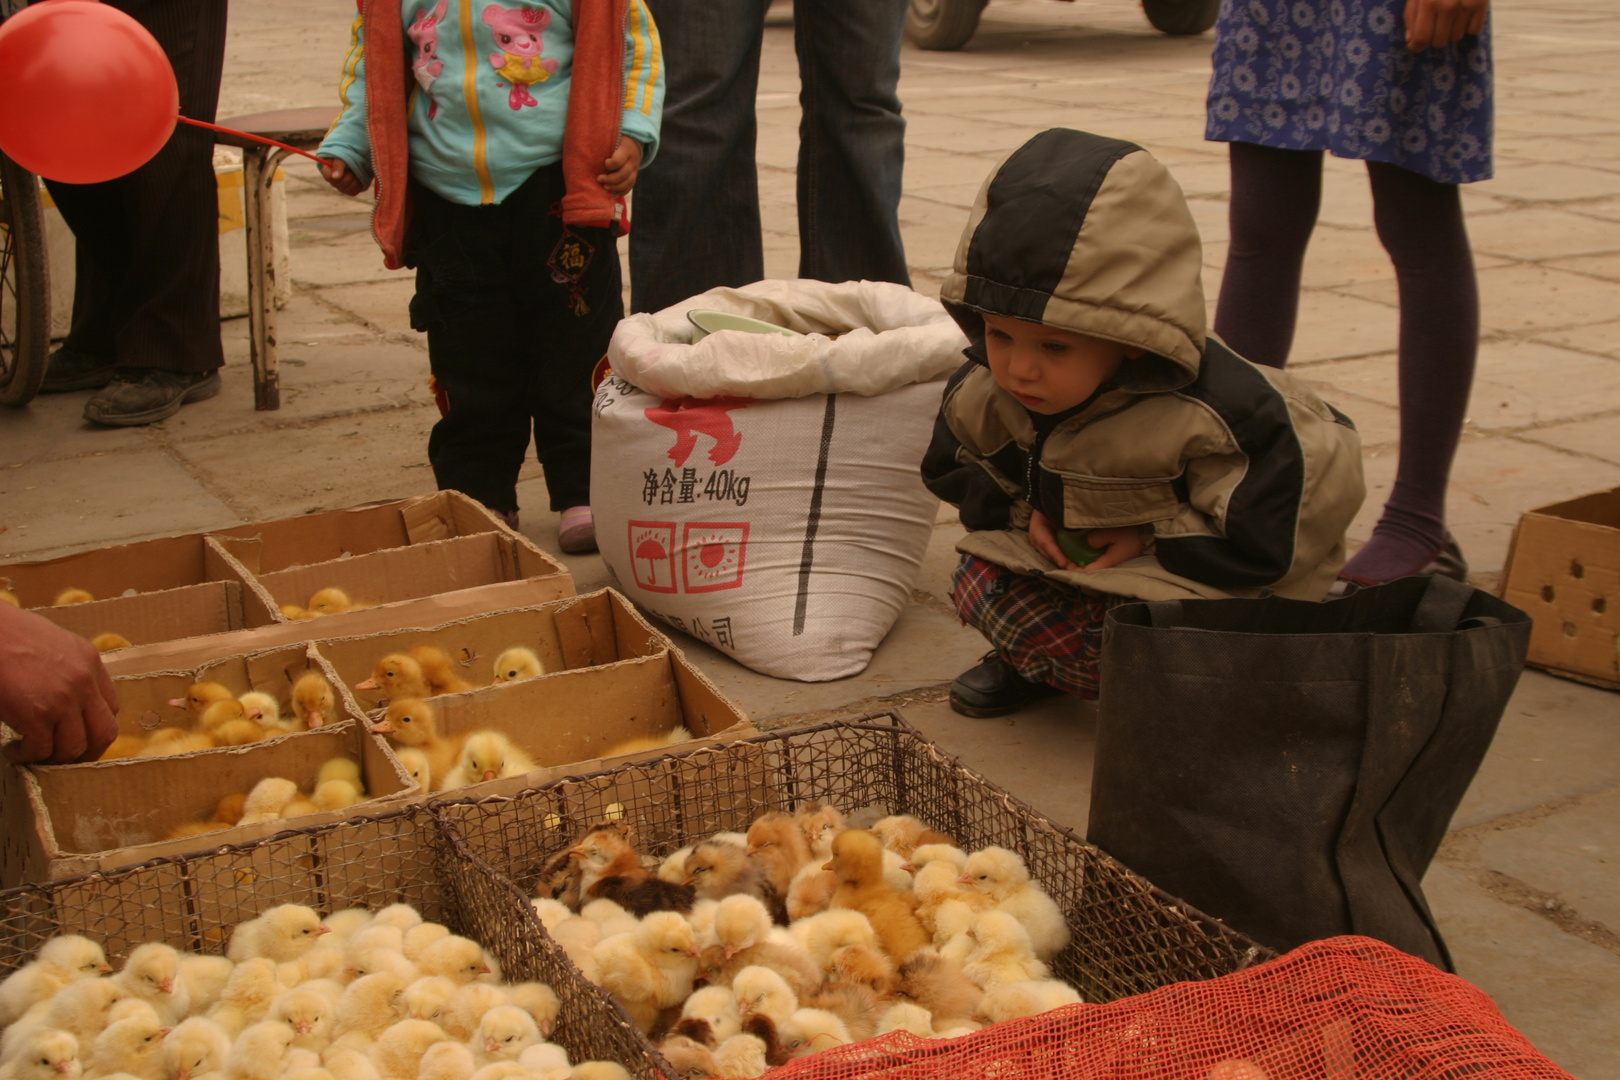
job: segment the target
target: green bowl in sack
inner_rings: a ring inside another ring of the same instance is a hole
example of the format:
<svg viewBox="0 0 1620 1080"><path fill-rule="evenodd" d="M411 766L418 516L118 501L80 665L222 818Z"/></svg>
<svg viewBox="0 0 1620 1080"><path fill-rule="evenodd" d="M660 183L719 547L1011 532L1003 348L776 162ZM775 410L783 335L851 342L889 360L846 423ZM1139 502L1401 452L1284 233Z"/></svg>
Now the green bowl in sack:
<svg viewBox="0 0 1620 1080"><path fill-rule="evenodd" d="M687 318L697 330L692 339L694 344L710 334L722 330L736 330L751 333L790 336L802 336L798 332L757 319L712 309L698 309L687 312Z"/></svg>

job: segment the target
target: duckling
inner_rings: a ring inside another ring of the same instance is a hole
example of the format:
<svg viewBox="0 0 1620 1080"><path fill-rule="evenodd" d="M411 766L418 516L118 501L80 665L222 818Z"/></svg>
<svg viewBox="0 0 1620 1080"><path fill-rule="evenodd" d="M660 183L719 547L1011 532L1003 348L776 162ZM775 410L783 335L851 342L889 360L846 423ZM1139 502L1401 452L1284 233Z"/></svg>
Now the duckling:
<svg viewBox="0 0 1620 1080"><path fill-rule="evenodd" d="M415 748L425 754L429 763L428 773L431 791L444 790L449 775L458 762L465 737L443 737L438 732L436 715L431 705L418 698L407 697L393 700L383 719L372 725L372 731L388 735L394 745Z"/></svg>
<svg viewBox="0 0 1620 1080"><path fill-rule="evenodd" d="M168 704L173 707L186 709L195 719L199 719L206 708L212 703L229 699L234 696L229 689L222 684L212 681L202 681L191 684L184 697L169 700Z"/></svg>
<svg viewBox="0 0 1620 1080"><path fill-rule="evenodd" d="M52 606L64 606L94 601L95 597L89 591L73 587L69 587L61 590L53 600Z"/></svg>
<svg viewBox="0 0 1620 1080"><path fill-rule="evenodd" d="M306 610L316 615L324 615L344 612L356 608L355 604L345 590L335 587L330 587L319 590L311 596Z"/></svg>
<svg viewBox="0 0 1620 1080"><path fill-rule="evenodd" d="M450 657L441 649L432 645L418 645L407 650L407 655L417 662L432 694L453 693L473 689L473 685L459 676Z"/></svg>
<svg viewBox="0 0 1620 1080"><path fill-rule="evenodd" d="M452 789L480 782L517 776L533 771L537 767L529 756L510 739L500 732L485 730L472 733L465 740L459 760L446 778L445 789Z"/></svg>
<svg viewBox="0 0 1620 1080"><path fill-rule="evenodd" d="M544 675L544 666L535 652L525 647L514 647L506 650L495 660L493 683L498 684Z"/></svg>
<svg viewBox="0 0 1620 1080"><path fill-rule="evenodd" d="M319 671L309 670L294 682L292 693L292 704L295 713L307 729L313 730L322 726L330 719L335 719L335 696L331 684Z"/></svg>
<svg viewBox="0 0 1620 1080"><path fill-rule="evenodd" d="M129 648L132 644L129 639L120 634L113 632L105 632L94 636L90 639L92 644L99 652L104 653L124 648Z"/></svg>
<svg viewBox="0 0 1620 1080"><path fill-rule="evenodd" d="M432 691L418 661L404 653L390 653L379 659L370 678L356 684L354 689L365 691L380 691L391 700L403 698L425 698L432 695Z"/></svg>

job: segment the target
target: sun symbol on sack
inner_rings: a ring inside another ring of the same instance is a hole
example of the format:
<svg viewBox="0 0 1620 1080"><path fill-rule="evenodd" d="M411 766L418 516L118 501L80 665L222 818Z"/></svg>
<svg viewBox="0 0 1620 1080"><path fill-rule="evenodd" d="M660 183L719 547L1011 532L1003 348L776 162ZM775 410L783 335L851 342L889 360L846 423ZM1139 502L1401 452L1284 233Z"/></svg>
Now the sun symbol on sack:
<svg viewBox="0 0 1620 1080"><path fill-rule="evenodd" d="M748 525L744 523L691 523L684 527L682 564L685 592L706 592L741 586L745 559Z"/></svg>

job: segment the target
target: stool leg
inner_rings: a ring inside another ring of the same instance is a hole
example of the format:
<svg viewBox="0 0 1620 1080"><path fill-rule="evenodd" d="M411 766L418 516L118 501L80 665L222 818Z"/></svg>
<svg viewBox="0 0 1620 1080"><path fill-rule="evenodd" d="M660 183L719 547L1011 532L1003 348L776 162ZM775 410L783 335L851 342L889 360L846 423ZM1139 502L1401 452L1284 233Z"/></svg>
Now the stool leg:
<svg viewBox="0 0 1620 1080"><path fill-rule="evenodd" d="M254 370L255 406L259 411L279 410L279 375L276 340L275 265L270 194L276 168L285 152L270 153L269 148L243 150L248 296L252 361Z"/></svg>

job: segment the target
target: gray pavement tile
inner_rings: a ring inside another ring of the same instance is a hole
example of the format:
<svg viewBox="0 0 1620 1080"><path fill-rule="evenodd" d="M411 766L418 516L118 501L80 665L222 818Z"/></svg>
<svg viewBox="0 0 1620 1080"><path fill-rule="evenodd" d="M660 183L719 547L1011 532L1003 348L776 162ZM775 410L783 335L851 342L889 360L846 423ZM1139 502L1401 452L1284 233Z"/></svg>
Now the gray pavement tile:
<svg viewBox="0 0 1620 1080"><path fill-rule="evenodd" d="M1620 193L1620 178L1608 172L1586 168L1579 165L1550 162L1539 162L1531 164L1508 164L1497 167L1492 179L1468 187L1479 189L1482 194L1531 202L1562 202L1612 197Z"/></svg>
<svg viewBox="0 0 1620 1080"><path fill-rule="evenodd" d="M400 279L350 285L341 285L314 290L322 299L391 334L408 335L414 338L421 336L410 328L408 305L415 292L414 279Z"/></svg>
<svg viewBox="0 0 1620 1080"><path fill-rule="evenodd" d="M151 536L223 527L243 520L178 463L157 449L20 464L0 471L0 557L40 552L55 556L70 548L93 547Z"/></svg>
<svg viewBox="0 0 1620 1080"><path fill-rule="evenodd" d="M1304 290L1301 295L1294 343L1290 356L1290 366L1349 357L1365 356L1390 350L1397 344L1398 313L1394 307L1336 291Z"/></svg>
<svg viewBox="0 0 1620 1080"><path fill-rule="evenodd" d="M1595 1080L1620 1075L1620 1026L1614 1023L1615 1002L1620 999L1620 957L1565 934L1547 921L1521 909L1498 902L1453 868L1436 864L1424 880L1424 890L1461 975L1491 996L1505 1017L1543 1053L1581 1080Z"/></svg>
<svg viewBox="0 0 1620 1080"><path fill-rule="evenodd" d="M1620 322L1606 322L1546 331L1537 334L1534 340L1541 340L1580 351L1620 358Z"/></svg>
<svg viewBox="0 0 1620 1080"><path fill-rule="evenodd" d="M171 451L247 520L263 520L430 492L436 489L426 453L428 432L438 413L431 404L308 422L283 429L252 430L215 438L190 440L176 445Z"/></svg>
<svg viewBox="0 0 1620 1080"><path fill-rule="evenodd" d="M368 228L363 227L360 231L330 238L306 232L306 241L296 246L290 265L293 281L300 286L317 288L361 282L385 280L414 281L415 273L410 269L389 270ZM294 228L307 221L324 219L304 219L293 224Z"/></svg>
<svg viewBox="0 0 1620 1080"><path fill-rule="evenodd" d="M145 448L151 444L147 436L140 428L104 428L82 420L83 407L93 391L38 396L26 409L7 410L3 415L3 434L0 438L0 459L6 466L78 456L100 456L114 452Z"/></svg>
<svg viewBox="0 0 1620 1080"><path fill-rule="evenodd" d="M1562 259L1548 260L1545 265L1555 268L1600 278L1613 282L1620 283L1620 252L1606 254L1585 256Z"/></svg>
<svg viewBox="0 0 1620 1080"><path fill-rule="evenodd" d="M1530 265L1517 265L1487 269L1479 273L1481 320L1485 328L1507 332L1540 331L1606 321L1615 311L1615 289L1613 284L1574 274Z"/></svg>
<svg viewBox="0 0 1620 1080"><path fill-rule="evenodd" d="M1504 712L1492 745L1450 824L1453 830L1466 829L1494 819L1530 810L1545 803L1608 790L1620 783L1620 725L1614 724L1615 693L1527 668Z"/></svg>
<svg viewBox="0 0 1620 1080"><path fill-rule="evenodd" d="M1528 207L1503 213L1481 216L1469 222L1469 235L1474 248L1485 253L1522 259L1541 260L1605 252L1620 251L1620 223L1613 223L1565 210L1537 207Z"/></svg>
<svg viewBox="0 0 1620 1080"><path fill-rule="evenodd" d="M1620 465L1620 415L1612 414L1604 417L1544 427L1520 434L1518 438L1596 457Z"/></svg>
<svg viewBox="0 0 1620 1080"><path fill-rule="evenodd" d="M1526 824L1483 832L1478 841L1478 852L1485 866L1525 882L1535 882L1536 889L1550 894L1584 920L1595 921L1611 929L1620 927L1620 892L1614 887L1620 878L1620 787L1584 795Z"/></svg>

